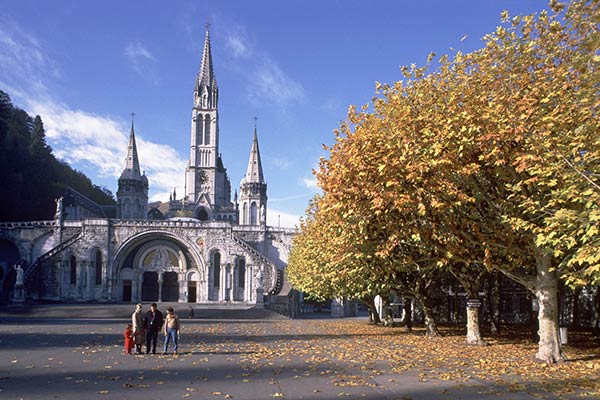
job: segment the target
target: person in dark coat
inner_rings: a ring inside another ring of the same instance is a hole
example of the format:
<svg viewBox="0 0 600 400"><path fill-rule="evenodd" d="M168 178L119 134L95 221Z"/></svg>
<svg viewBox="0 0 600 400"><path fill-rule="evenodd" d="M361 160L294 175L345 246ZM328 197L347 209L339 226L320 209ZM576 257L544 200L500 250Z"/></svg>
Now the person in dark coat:
<svg viewBox="0 0 600 400"><path fill-rule="evenodd" d="M156 354L156 350L158 335L162 328L163 322L163 316L161 312L157 309L156 303L151 303L150 310L146 313L144 322L146 334L146 354L149 354L151 349L152 354Z"/></svg>

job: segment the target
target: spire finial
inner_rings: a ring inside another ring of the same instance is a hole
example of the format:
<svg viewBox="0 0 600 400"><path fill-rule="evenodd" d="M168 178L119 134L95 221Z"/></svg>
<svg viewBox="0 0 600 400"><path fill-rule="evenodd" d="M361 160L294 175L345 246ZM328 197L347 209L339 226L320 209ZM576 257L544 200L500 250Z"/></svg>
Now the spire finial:
<svg viewBox="0 0 600 400"><path fill-rule="evenodd" d="M253 117L255 124L255 126L254 127L256 132L257 126L257 120L260 119L256 116L254 116L254 119Z"/></svg>
<svg viewBox="0 0 600 400"><path fill-rule="evenodd" d="M206 34L207 32L208 34L210 27L210 23L207 21L205 25Z"/></svg>

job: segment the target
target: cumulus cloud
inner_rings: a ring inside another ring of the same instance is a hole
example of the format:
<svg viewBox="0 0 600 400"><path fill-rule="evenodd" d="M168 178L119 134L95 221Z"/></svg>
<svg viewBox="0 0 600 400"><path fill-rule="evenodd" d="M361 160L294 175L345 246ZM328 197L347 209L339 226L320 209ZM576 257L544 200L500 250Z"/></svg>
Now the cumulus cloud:
<svg viewBox="0 0 600 400"><path fill-rule="evenodd" d="M90 164L97 168L99 176L118 178L122 171L129 136L130 126L125 122L79 110L72 110L67 105L45 101L30 100L27 105L31 112L42 116L46 130L46 134L54 148L57 156L71 164L86 163ZM183 173L187 162L170 146L145 140L143 135L136 131L136 141L141 167L145 172L149 180L152 199L157 200L161 192L161 200L166 200L174 186L183 187Z"/></svg>

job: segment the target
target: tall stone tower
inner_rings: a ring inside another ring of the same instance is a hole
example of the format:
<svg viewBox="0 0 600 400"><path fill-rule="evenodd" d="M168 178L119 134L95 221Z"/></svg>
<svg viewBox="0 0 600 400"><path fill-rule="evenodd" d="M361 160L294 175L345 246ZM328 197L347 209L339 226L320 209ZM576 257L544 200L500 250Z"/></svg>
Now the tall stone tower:
<svg viewBox="0 0 600 400"><path fill-rule="evenodd" d="M132 112L132 118L130 136L123 171L118 181L117 202L117 218L126 219L146 219L147 214L148 196L148 180L146 176L140 172L140 168L135 138L133 116Z"/></svg>
<svg viewBox="0 0 600 400"><path fill-rule="evenodd" d="M266 225L267 189L267 185L264 179L259 149L256 126L255 126L253 141L251 149L246 173L240 184L240 195L239 202L241 211L240 224L245 225Z"/></svg>
<svg viewBox="0 0 600 400"><path fill-rule="evenodd" d="M209 31L207 25L200 70L196 78L194 89L194 100L192 109L191 130L191 142L189 163L185 175L185 195L183 203L188 211L192 211L194 217L203 220L213 220L218 219L233 220L235 216L235 209L231 201L231 186L219 152L219 125L218 102L218 88L213 66Z"/></svg>

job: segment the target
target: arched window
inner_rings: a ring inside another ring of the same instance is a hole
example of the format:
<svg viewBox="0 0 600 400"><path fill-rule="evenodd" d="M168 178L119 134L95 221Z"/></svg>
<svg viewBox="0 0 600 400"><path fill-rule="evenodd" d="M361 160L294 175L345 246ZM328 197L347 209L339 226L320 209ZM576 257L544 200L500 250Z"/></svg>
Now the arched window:
<svg viewBox="0 0 600 400"><path fill-rule="evenodd" d="M200 114L195 117L195 126L196 132L195 132L197 144L200 145L203 143L203 134L202 130L203 126L203 122L202 115Z"/></svg>
<svg viewBox="0 0 600 400"><path fill-rule="evenodd" d="M238 285L241 289L245 287L245 270L246 272L245 264L245 260L244 258L240 258L239 260L238 258Z"/></svg>
<svg viewBox="0 0 600 400"><path fill-rule="evenodd" d="M243 211L242 220L242 224L244 224L244 225L248 224L248 204L245 202L243 205Z"/></svg>
<svg viewBox="0 0 600 400"><path fill-rule="evenodd" d="M256 225L258 224L257 219L257 206L255 202L254 201L251 205L250 214L250 225Z"/></svg>
<svg viewBox="0 0 600 400"><path fill-rule="evenodd" d="M220 265L221 257L219 252L215 252L214 254L213 263L214 268L213 269L214 273L213 278L213 286L215 287L219 287L220 285L220 269L221 269Z"/></svg>
<svg viewBox="0 0 600 400"><path fill-rule="evenodd" d="M77 281L77 263L76 258L73 254L70 257L70 284L72 285L76 285Z"/></svg>
<svg viewBox="0 0 600 400"><path fill-rule="evenodd" d="M209 145L210 143L210 138L211 128L210 130L211 123L211 119L209 114L207 114L205 115L204 124L204 130L205 136L204 141L204 145Z"/></svg>
<svg viewBox="0 0 600 400"><path fill-rule="evenodd" d="M98 249L95 254L95 284L97 285L101 285L102 283L102 252Z"/></svg>
<svg viewBox="0 0 600 400"><path fill-rule="evenodd" d="M199 208L197 214L197 219L201 221L207 221L208 219L208 214L205 208Z"/></svg>
<svg viewBox="0 0 600 400"><path fill-rule="evenodd" d="M127 197L123 202L123 208L121 217L124 219L130 219L131 217L131 203L129 199Z"/></svg>

